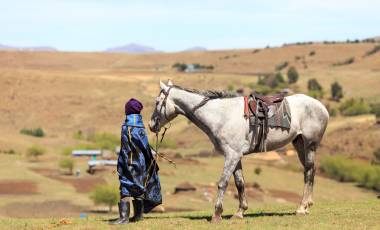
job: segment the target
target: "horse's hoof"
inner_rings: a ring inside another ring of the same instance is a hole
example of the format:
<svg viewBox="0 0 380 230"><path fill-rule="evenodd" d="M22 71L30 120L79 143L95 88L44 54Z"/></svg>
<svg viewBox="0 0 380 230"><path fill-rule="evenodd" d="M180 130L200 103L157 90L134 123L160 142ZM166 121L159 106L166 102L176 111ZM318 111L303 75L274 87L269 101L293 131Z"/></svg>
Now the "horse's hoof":
<svg viewBox="0 0 380 230"><path fill-rule="evenodd" d="M240 220L244 218L243 214L241 213L235 213L231 218L231 219L235 219Z"/></svg>
<svg viewBox="0 0 380 230"><path fill-rule="evenodd" d="M297 208L296 215L305 215L309 214L309 211L308 210L303 208L299 208L298 210Z"/></svg>
<svg viewBox="0 0 380 230"><path fill-rule="evenodd" d="M215 215L215 214L212 216L211 223L217 223L221 222L222 218L221 215Z"/></svg>

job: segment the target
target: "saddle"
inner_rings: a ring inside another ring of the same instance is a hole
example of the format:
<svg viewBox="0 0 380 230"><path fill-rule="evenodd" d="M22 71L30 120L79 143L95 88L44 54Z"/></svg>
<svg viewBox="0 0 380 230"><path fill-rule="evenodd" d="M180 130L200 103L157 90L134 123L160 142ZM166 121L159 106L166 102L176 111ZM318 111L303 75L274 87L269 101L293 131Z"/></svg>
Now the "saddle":
<svg viewBox="0 0 380 230"><path fill-rule="evenodd" d="M250 126L253 130L254 134L253 143L251 144L255 146L255 151L261 152L266 151L266 142L267 134L269 131L269 122L272 117L271 124L273 125L270 127L276 126L275 123L281 124L277 127L281 127L282 122L275 122L278 120L277 117L280 117L284 111L288 112L288 110L280 109L284 98L284 94L278 94L269 96L265 96L260 94L254 91L250 96L244 96L244 117L250 120ZM290 118L289 119L289 125L285 125L284 129L290 127ZM281 114L277 113L280 110ZM279 116L275 117L276 113ZM289 113L286 114L290 117Z"/></svg>

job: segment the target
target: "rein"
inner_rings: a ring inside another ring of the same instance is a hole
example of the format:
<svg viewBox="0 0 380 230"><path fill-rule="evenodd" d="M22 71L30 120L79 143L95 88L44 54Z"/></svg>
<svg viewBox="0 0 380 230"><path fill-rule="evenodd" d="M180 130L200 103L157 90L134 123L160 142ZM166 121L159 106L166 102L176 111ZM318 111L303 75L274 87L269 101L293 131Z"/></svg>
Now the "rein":
<svg viewBox="0 0 380 230"><path fill-rule="evenodd" d="M148 171L148 176L144 184L145 189L148 181L149 181L151 175L149 172L153 165L153 171L152 173L156 170L157 164L156 160L158 156L159 157L163 158L171 164L173 164L176 169L176 163L172 160L168 158L162 153L159 152L159 148L165 136L167 130L171 127L171 123L169 122L169 126L168 127L164 127L164 129L159 142L159 132L156 132L155 137L156 135L156 142L154 150L156 154L156 159L153 159L150 164L147 171ZM166 102L170 91L172 87L169 87L169 89L166 93L164 90L161 90L160 95L162 92L165 96L160 109L160 113L165 107L164 115L166 120L169 121L166 111ZM156 118L157 125L160 125L161 120L159 116Z"/></svg>

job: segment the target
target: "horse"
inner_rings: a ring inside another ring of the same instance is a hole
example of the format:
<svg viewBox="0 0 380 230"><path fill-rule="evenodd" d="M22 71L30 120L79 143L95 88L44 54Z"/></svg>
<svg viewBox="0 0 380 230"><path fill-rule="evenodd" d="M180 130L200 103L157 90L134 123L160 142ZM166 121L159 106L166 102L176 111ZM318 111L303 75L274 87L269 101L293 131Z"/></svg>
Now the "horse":
<svg viewBox="0 0 380 230"><path fill-rule="evenodd" d="M160 81L160 92L156 99L155 107L148 126L152 132L159 133L161 129L179 115L183 115L208 135L216 151L224 155L224 165L223 172L217 185L218 190L212 222L217 222L222 219L223 205L223 197L227 187L229 179L233 174L236 187L238 191L239 207L233 218L243 218L248 206L245 194L243 172L241 160L243 156L255 152L255 146L251 145L254 135L248 120L243 116L244 106L244 100L242 96L222 91L188 89L175 85L170 81L166 84ZM267 134L266 145L267 151L278 149L291 142L293 145L304 168L304 187L302 199L296 213L300 215L309 214L309 210L313 203L312 195L314 182L315 168L315 156L317 148L320 143L326 129L329 118L329 113L323 104L314 98L301 94L286 96L291 114L291 122L289 130L270 128Z"/></svg>

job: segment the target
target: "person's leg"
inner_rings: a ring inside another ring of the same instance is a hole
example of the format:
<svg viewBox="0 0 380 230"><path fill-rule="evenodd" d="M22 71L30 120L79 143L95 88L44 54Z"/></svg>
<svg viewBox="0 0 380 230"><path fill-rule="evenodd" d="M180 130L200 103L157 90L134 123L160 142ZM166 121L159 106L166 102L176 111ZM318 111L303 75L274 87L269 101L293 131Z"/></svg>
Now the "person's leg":
<svg viewBox="0 0 380 230"><path fill-rule="evenodd" d="M144 201L142 197L135 197L133 201L134 215L132 219L133 222L135 222L143 220L144 206Z"/></svg>
<svg viewBox="0 0 380 230"><path fill-rule="evenodd" d="M119 219L118 219L114 221L110 222L110 224L127 224L129 223L130 205L130 197L122 197L119 203L118 202L119 211L119 215L120 215Z"/></svg>

